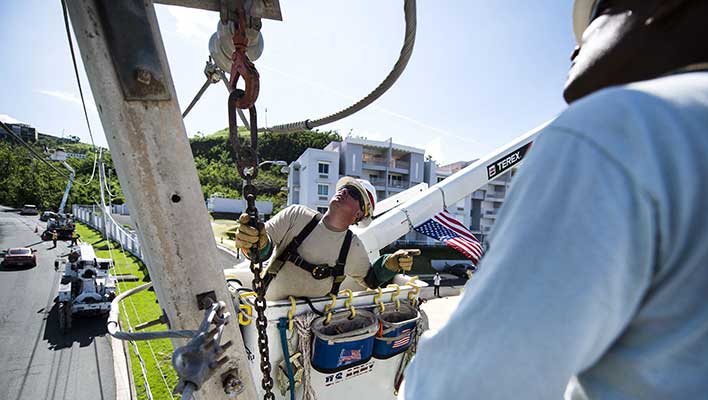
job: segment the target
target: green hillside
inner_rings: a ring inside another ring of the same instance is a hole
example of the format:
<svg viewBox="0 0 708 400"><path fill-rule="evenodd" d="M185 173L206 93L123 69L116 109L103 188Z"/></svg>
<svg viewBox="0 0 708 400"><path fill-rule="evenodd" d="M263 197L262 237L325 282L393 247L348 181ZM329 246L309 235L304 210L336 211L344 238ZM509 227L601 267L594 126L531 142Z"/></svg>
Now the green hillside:
<svg viewBox="0 0 708 400"><path fill-rule="evenodd" d="M68 179L43 163L33 158L28 150L13 140L7 139L0 142L0 204L17 207L27 204L35 204L42 210L58 208ZM242 183L232 158L226 128L210 135L190 139L192 150L205 199L215 194L239 198ZM91 145L58 138L47 135L39 135L39 142L31 144L35 151L48 157L44 150L62 147L69 153L80 153L88 155L83 159L70 158L66 161L76 170L76 177L67 204L67 209L73 204L93 204L99 200L98 173L90 180L94 164L94 153ZM306 131L286 134L263 133L259 135L258 148L260 160L281 160L289 163L293 161L308 148L323 148L332 141L341 141L341 137L334 131ZM280 172L280 167L266 168L260 172L255 183L262 193L259 199L273 201L276 212L286 204L287 192L280 190L287 184L287 175ZM107 174L114 204L123 204L124 198L115 171L107 167ZM110 151L104 151L104 159L107 165L112 165ZM51 163L68 176L69 172L58 162ZM241 136L246 137L247 132L241 131Z"/></svg>

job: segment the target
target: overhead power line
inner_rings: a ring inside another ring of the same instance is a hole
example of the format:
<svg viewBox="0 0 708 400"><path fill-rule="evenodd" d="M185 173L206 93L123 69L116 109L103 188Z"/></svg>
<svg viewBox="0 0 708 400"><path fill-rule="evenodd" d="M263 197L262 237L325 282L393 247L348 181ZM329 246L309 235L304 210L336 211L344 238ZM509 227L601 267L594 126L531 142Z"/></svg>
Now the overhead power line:
<svg viewBox="0 0 708 400"><path fill-rule="evenodd" d="M59 174L69 180L69 176L62 171L58 169L35 150L18 135L7 126L4 122L0 121L0 126L14 138L25 147L29 150L32 155L39 160L44 163Z"/></svg>

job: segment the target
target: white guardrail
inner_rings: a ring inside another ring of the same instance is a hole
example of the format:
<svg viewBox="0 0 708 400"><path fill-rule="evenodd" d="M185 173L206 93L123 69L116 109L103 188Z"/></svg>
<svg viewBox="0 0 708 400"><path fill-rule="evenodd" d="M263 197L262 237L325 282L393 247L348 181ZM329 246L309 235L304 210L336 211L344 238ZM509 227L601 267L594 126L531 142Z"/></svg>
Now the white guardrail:
<svg viewBox="0 0 708 400"><path fill-rule="evenodd" d="M127 251L144 262L142 256L141 247L137 237L137 233L133 231L128 231L113 219L111 215L107 213L106 224L106 229L104 230L104 221L99 208L91 206L73 205L72 210L75 219L94 228L100 232L105 232L108 238L120 243L123 249Z"/></svg>

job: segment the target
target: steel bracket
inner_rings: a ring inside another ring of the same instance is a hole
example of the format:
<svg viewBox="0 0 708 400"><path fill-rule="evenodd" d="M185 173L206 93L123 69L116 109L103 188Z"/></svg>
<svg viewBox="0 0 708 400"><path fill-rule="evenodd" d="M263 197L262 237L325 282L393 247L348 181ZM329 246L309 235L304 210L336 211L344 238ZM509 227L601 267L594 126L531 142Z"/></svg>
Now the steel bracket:
<svg viewBox="0 0 708 400"><path fill-rule="evenodd" d="M96 4L99 19L103 28L106 43L118 77L125 99L129 101L138 100L168 101L172 99L168 87L166 68L162 63L159 56L144 0L123 0L119 1L99 0Z"/></svg>

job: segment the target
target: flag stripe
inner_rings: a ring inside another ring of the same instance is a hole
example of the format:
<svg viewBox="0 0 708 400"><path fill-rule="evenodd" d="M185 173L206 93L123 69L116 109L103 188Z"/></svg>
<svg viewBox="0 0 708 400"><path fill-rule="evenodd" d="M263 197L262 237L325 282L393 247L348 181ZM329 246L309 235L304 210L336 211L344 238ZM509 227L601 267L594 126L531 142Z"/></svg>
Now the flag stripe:
<svg viewBox="0 0 708 400"><path fill-rule="evenodd" d="M452 239L449 241L450 245L455 244L476 257L480 257L482 255L477 253L479 252L478 251L472 247L469 243L458 239Z"/></svg>
<svg viewBox="0 0 708 400"><path fill-rule="evenodd" d="M459 239L460 238L450 239L450 243L454 243L465 249L472 254L477 258L481 257L481 252L479 248L473 243Z"/></svg>
<svg viewBox="0 0 708 400"><path fill-rule="evenodd" d="M417 232L433 238L442 242L460 252L476 264L482 256L484 252L482 246L474 235L452 214L444 210L433 217L414 228Z"/></svg>
<svg viewBox="0 0 708 400"><path fill-rule="evenodd" d="M456 232L458 234L468 239L469 240L475 240L474 237L470 237L471 234L465 232L465 230L452 226L448 224L437 215L433 218L435 219L442 224L447 228L452 230Z"/></svg>
<svg viewBox="0 0 708 400"><path fill-rule="evenodd" d="M470 232L469 232L468 228L453 216L447 212L443 212L437 215L443 218L452 224L456 225L457 229L453 226L447 225L469 239L477 242L477 238Z"/></svg>
<svg viewBox="0 0 708 400"><path fill-rule="evenodd" d="M444 211L435 216L440 222L464 236L472 240L476 240L476 238L468 231L466 227L453 216Z"/></svg>

